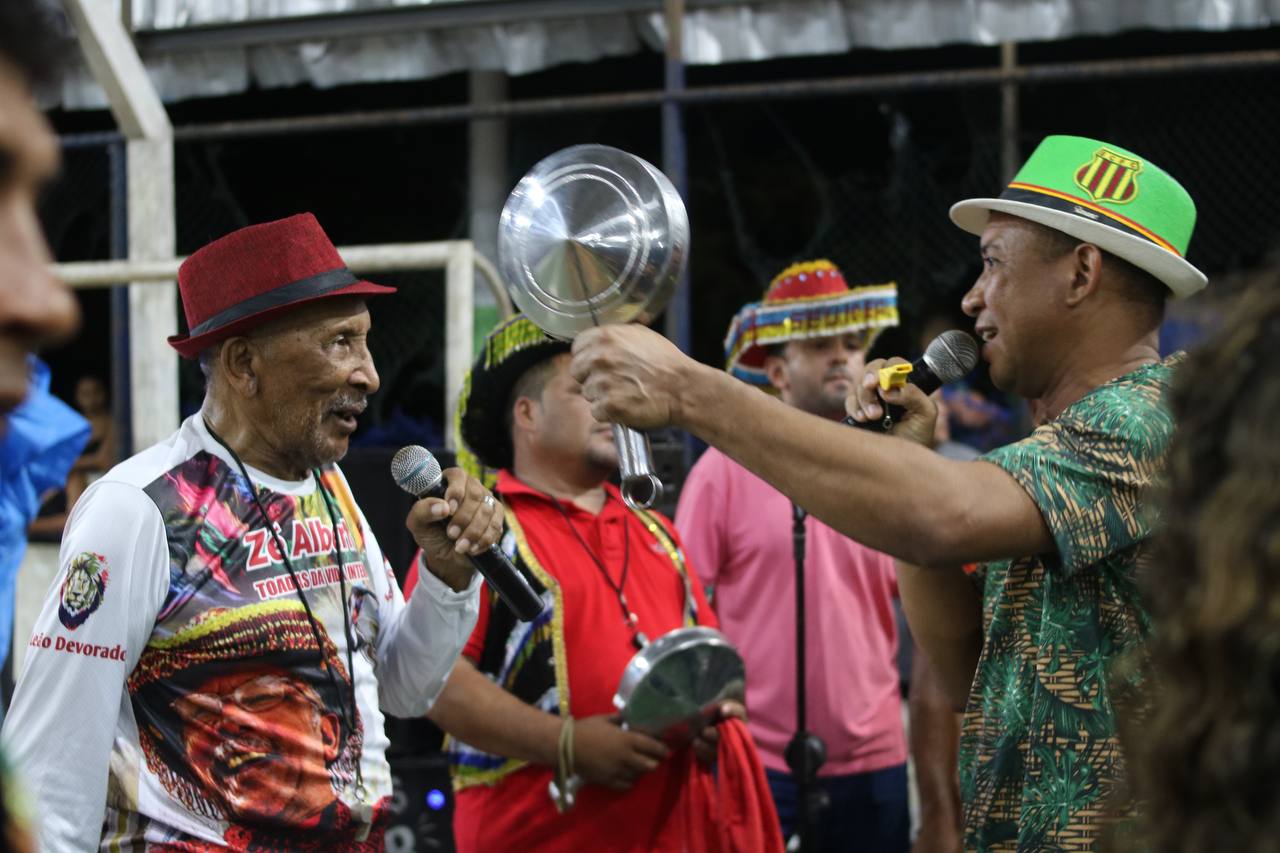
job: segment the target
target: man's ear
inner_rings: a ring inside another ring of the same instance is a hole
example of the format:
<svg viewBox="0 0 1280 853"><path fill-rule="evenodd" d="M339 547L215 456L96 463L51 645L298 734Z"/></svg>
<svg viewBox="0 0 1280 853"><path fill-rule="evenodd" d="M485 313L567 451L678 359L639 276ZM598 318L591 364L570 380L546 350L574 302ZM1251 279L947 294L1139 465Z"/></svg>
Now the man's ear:
<svg viewBox="0 0 1280 853"><path fill-rule="evenodd" d="M1079 243L1068 257L1071 264L1070 279L1066 295L1067 307L1075 307L1099 291L1103 259L1101 250L1095 245L1088 243Z"/></svg>
<svg viewBox="0 0 1280 853"><path fill-rule="evenodd" d="M786 358L775 355L768 355L765 361L764 367L766 378L773 387L781 393L789 383Z"/></svg>
<svg viewBox="0 0 1280 853"><path fill-rule="evenodd" d="M536 429L538 415L540 414L538 402L527 396L520 396L513 403L512 423L519 429L529 431Z"/></svg>
<svg viewBox="0 0 1280 853"><path fill-rule="evenodd" d="M218 355L218 366L223 372L230 386L241 396L252 397L258 393L259 385L257 370L261 353L257 343L245 337L233 337L224 342Z"/></svg>

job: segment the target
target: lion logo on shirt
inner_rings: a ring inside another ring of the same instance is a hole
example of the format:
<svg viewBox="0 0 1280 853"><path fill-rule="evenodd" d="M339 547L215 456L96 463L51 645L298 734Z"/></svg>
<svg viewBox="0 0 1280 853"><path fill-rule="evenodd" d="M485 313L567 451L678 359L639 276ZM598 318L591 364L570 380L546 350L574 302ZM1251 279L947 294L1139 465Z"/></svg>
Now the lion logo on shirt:
<svg viewBox="0 0 1280 853"><path fill-rule="evenodd" d="M105 556L89 552L83 552L73 559L61 589L61 597L58 614L61 622L68 630L76 630L102 603L109 578Z"/></svg>

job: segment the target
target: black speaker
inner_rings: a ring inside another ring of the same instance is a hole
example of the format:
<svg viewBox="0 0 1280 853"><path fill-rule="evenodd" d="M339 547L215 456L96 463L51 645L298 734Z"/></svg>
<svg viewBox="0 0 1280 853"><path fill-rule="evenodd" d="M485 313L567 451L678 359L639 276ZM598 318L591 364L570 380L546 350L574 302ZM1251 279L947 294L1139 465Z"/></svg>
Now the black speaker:
<svg viewBox="0 0 1280 853"><path fill-rule="evenodd" d="M353 447L340 463L356 501L373 531L400 584L416 550L416 546L405 527L405 519L416 499L395 484L390 472L390 462L399 448ZM435 449L433 453L443 468L451 467L455 462L451 451Z"/></svg>
<svg viewBox="0 0 1280 853"><path fill-rule="evenodd" d="M392 819L385 837L385 850L389 853L414 853L455 851L452 830L454 803L446 761L442 754L432 756L413 758L402 757L390 762L393 786Z"/></svg>
<svg viewBox="0 0 1280 853"><path fill-rule="evenodd" d="M439 750L442 734L430 721L423 719L404 719L388 716L386 720L386 731L391 742L387 754L393 782L392 817L385 839L386 853L450 853L455 850L452 829L454 799L446 758Z"/></svg>

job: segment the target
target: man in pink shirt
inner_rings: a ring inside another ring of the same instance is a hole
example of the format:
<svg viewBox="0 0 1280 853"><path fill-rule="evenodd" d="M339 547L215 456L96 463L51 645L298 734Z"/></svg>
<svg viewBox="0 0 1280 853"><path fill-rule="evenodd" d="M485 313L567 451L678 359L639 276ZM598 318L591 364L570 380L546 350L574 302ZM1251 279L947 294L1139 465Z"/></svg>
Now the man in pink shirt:
<svg viewBox="0 0 1280 853"><path fill-rule="evenodd" d="M824 740L827 757L817 780L827 802L813 815L819 849L904 853L909 845L907 758L897 663L896 580L892 557L868 549L809 516L805 522L806 729ZM798 826L797 784L783 755L797 728L795 566L790 499L712 447L696 462L682 490L676 520L690 559L709 591L723 630L741 651L747 666L747 700L751 731L759 747L786 837ZM784 402L811 413L839 420L875 334L898 323L895 283L850 289L836 266L823 260L792 265L773 280L762 302L749 304L735 317L726 340L727 369L737 377L777 393ZM921 794L922 828L915 850L959 850L958 792L953 747L954 714L937 690L913 689L911 721ZM913 681L927 676L917 655Z"/></svg>

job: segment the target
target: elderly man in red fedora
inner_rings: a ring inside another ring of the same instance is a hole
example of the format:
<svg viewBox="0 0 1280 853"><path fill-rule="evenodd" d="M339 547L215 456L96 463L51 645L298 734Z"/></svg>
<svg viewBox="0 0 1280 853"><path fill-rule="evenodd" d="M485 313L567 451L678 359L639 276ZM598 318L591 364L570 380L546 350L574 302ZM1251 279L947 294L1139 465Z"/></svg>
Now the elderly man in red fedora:
<svg viewBox="0 0 1280 853"><path fill-rule="evenodd" d="M204 404L172 436L115 467L85 492L70 518L60 554L61 570L39 617L3 736L41 806L41 849L309 849L382 851L391 790L382 713L422 715L434 701L476 620L478 582L468 558L496 542L503 520L490 493L460 470L449 469L446 497L418 501L406 525L423 550L420 592L406 603L339 467L358 415L380 383L366 344L371 322L364 300L393 290L354 277L310 213L235 231L192 255L178 271L189 333L169 340L184 357L198 357L208 381ZM289 604L290 630L258 631L259 615ZM324 796L241 796L252 791L324 792ZM175 740L188 748L158 750L147 746ZM199 656L216 638L218 655ZM173 660L172 667L143 666L154 660ZM183 675L199 669L198 683Z"/></svg>

